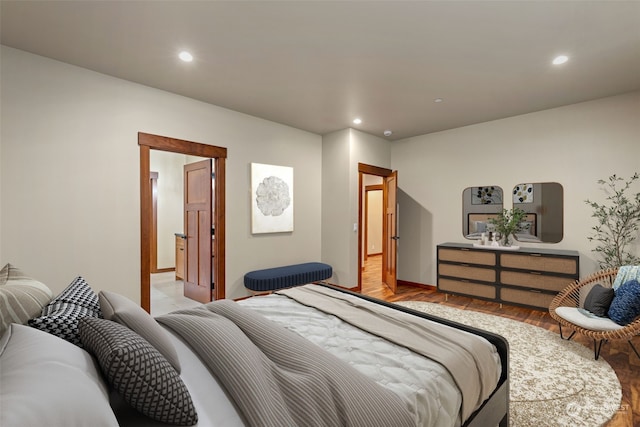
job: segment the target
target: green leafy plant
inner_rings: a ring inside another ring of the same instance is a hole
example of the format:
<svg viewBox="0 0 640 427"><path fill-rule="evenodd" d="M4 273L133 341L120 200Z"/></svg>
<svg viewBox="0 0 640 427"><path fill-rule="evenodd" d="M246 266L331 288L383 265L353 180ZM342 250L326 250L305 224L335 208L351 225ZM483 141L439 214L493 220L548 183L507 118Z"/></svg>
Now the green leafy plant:
<svg viewBox="0 0 640 427"><path fill-rule="evenodd" d="M500 234L503 246L510 246L510 237L516 233L524 230L529 227L523 226L523 221L526 217L527 213L521 209L516 207L511 210L503 209L501 213L496 218L492 218L488 221L493 224L496 232Z"/></svg>
<svg viewBox="0 0 640 427"><path fill-rule="evenodd" d="M587 237L590 242L596 242L597 246L592 251L600 255L602 259L599 263L601 269L640 263L640 258L629 252L627 248L638 236L640 220L640 192L633 195L629 195L631 185L640 178L637 171L630 179L626 180L614 174L606 180L597 180L607 195L605 203L599 204L588 199L584 201L594 209L591 216L597 219L598 224L592 227L593 234Z"/></svg>

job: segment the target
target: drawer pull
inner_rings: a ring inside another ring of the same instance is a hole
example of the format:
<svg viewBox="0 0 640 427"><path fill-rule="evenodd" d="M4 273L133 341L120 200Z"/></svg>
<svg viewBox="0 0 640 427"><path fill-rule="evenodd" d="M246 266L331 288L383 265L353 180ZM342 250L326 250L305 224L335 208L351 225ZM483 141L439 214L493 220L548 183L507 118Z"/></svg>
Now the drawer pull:
<svg viewBox="0 0 640 427"><path fill-rule="evenodd" d="M533 253L531 254L530 255L530 256L539 257L540 257L543 255L539 253Z"/></svg>
<svg viewBox="0 0 640 427"><path fill-rule="evenodd" d="M530 292L537 293L542 293L542 291L540 290L534 289L530 289Z"/></svg>
<svg viewBox="0 0 640 427"><path fill-rule="evenodd" d="M531 271L530 270L530 274L535 275L542 275L542 273L541 272Z"/></svg>
<svg viewBox="0 0 640 427"><path fill-rule="evenodd" d="M461 263L460 266L469 267L469 264L463 263Z"/></svg>
<svg viewBox="0 0 640 427"><path fill-rule="evenodd" d="M471 249L467 248L462 248L459 250L464 251L468 251Z"/></svg>

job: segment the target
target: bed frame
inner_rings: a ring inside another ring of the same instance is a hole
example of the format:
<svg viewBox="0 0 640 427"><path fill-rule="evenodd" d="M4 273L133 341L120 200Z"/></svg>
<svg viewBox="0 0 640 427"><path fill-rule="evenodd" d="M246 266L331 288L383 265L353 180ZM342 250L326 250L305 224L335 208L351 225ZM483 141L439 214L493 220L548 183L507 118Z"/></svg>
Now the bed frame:
<svg viewBox="0 0 640 427"><path fill-rule="evenodd" d="M367 300L394 309L443 324L478 335L486 339L495 346L500 356L502 369L502 373L500 379L496 388L490 396L467 420L462 427L482 427L493 426L508 427L509 423L509 385L508 370L509 366L508 353L508 341L502 336L483 330L475 328L442 318L414 310L381 300L354 292L350 290L333 285L322 283L316 283L317 285L322 286Z"/></svg>

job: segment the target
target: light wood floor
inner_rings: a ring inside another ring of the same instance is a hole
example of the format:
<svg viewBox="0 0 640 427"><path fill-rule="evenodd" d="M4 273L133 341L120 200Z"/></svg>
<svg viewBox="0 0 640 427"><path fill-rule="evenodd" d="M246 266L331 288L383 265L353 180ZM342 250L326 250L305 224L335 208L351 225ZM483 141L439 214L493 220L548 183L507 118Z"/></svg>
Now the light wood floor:
<svg viewBox="0 0 640 427"><path fill-rule="evenodd" d="M436 287L427 287L399 286L395 295L381 282L381 256L371 256L365 261L362 277L362 293L373 297L392 302L413 300L418 301L424 301L447 305L467 310L472 310L501 316L535 325L557 333L559 332L558 325L547 312L503 305L501 309L499 304L460 296L450 296L445 301L445 295L436 291ZM622 388L622 399L621 406L611 421L604 425L608 427L635 427L640 426L640 360L626 342L613 342L604 345L600 357L604 358L614 369L620 381ZM592 349L593 344L590 340L583 337L574 337L575 340ZM640 337L636 337L633 343L640 350ZM597 377L592 380L597 382Z"/></svg>

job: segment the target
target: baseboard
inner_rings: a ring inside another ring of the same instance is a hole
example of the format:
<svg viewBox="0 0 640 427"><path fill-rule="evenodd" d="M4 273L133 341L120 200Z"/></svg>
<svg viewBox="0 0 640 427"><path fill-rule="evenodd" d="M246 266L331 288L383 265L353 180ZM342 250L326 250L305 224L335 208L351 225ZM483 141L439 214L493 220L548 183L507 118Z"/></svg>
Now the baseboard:
<svg viewBox="0 0 640 427"><path fill-rule="evenodd" d="M153 274L154 273L163 273L173 271L175 271L175 268L161 268L150 272Z"/></svg>
<svg viewBox="0 0 640 427"><path fill-rule="evenodd" d="M425 284L401 280L397 280L398 285L415 287L432 289L436 287L435 285Z"/></svg>

